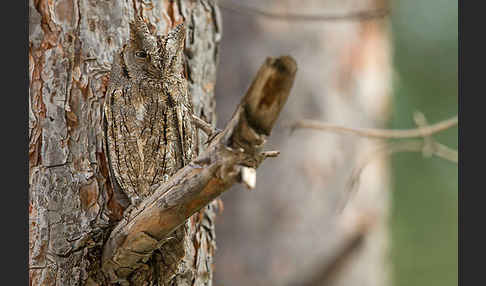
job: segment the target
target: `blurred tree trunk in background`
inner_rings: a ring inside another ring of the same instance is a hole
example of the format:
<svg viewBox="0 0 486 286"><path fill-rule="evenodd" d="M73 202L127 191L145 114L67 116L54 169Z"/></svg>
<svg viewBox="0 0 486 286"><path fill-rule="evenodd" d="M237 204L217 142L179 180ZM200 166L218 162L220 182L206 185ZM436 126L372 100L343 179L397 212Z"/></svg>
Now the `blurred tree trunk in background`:
<svg viewBox="0 0 486 286"><path fill-rule="evenodd" d="M225 210L218 218L218 250L216 254L215 285L303 285L313 276L318 276L361 223L371 222L371 226L362 245L335 276L331 285L349 285L372 286L389 285L388 253L389 165L385 158L376 158L364 169L355 194L341 213L340 206L348 194L351 173L383 142L320 131L298 130L292 134L282 125L301 119L315 119L351 127L385 127L390 109L392 68L389 24L388 18L363 21L307 22L276 20L223 9L224 33L216 91L218 122L221 127L231 117L232 108L249 84L251 77L266 56L290 54L297 60L299 68L293 90L268 144L281 151L279 158L266 161L258 172L256 189L250 193L242 187L223 195ZM307 0L303 1L245 1L245 5L281 13L336 14L387 7L388 1L375 0L329 1Z"/></svg>
<svg viewBox="0 0 486 286"><path fill-rule="evenodd" d="M388 199L388 163L380 157L367 166L361 178L357 192L341 214L338 209L349 188L348 182L353 170L377 145L376 141L303 129L291 135L281 124L306 117L356 127L383 127L389 112L391 69L388 24L386 20L327 22L279 22L255 18L228 12L224 18L225 33L217 89L217 109L222 127L230 116L257 69L267 56L289 54L296 58L299 68L293 91L268 144L282 151L281 157L265 162L258 173L257 188L254 192L241 192L237 186L225 196L225 212L219 217L218 244L214 285L274 285L303 284L322 270L363 220L373 222L364 244L337 275L332 285L386 285L388 277L386 268ZM121 216L121 208L111 190L102 147L101 112L108 78L105 72L110 68L113 55L128 37L128 23L133 17L135 6L162 34L174 22L186 21L188 32L186 43L190 84L196 114L209 122L215 123L214 101L215 74L221 28L217 22L218 10L211 1L155 1L29 0L29 172L29 273L31 285L107 285L99 268L102 244L112 226ZM164 285L211 285L214 242L215 204L211 204L203 213L193 216L184 226L185 232L175 233L178 248L159 251L132 280L133 285L142 285L144 280ZM263 8L271 11L339 13L384 7L383 1L326 1L309 0L305 1L275 1ZM254 1L254 5L265 5L260 1Z"/></svg>
<svg viewBox="0 0 486 286"><path fill-rule="evenodd" d="M30 285L107 285L100 268L102 246L113 225L121 218L122 208L113 195L103 152L101 123L103 103L113 56L127 39L129 34L128 24L133 18L135 8L144 18L155 26L158 34L166 33L171 25L185 21L187 29L185 52L188 60L189 88L193 98L195 113L208 122L215 123L214 108L214 91L218 53L218 43L221 36L218 18L219 12L214 1L168 1L151 1L29 0L29 7L29 177L29 271ZM214 202L190 219L170 236L174 239L154 254L144 267L130 278L131 285L211 285L214 242L214 219L216 210Z"/></svg>

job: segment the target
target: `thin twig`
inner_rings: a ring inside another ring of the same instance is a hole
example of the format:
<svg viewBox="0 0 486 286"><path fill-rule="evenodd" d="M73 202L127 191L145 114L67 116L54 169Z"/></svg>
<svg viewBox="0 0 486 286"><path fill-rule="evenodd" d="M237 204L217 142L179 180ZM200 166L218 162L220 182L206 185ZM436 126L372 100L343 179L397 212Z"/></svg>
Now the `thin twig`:
<svg viewBox="0 0 486 286"><path fill-rule="evenodd" d="M412 140L414 141L409 141L395 142L389 145L385 151L386 154L390 155L394 153L405 152L418 152L423 151L423 149L426 145L424 141L420 140ZM458 162L458 153L457 151L435 141L431 143L431 155L433 155L457 164Z"/></svg>
<svg viewBox="0 0 486 286"><path fill-rule="evenodd" d="M197 127L201 129L208 137L209 138L213 137L214 134L213 134L216 130L212 125L206 122L195 115L192 115L192 118Z"/></svg>
<svg viewBox="0 0 486 286"><path fill-rule="evenodd" d="M388 144L386 144L368 156L359 167L355 168L351 176L349 185L351 190L355 188L364 169L372 160L382 155L388 156L395 153L406 152L422 152L425 147L426 147L426 143L422 140L409 140L407 141L395 142ZM458 152L436 141L432 141L428 147L430 148L431 155L444 159L457 164L458 162Z"/></svg>
<svg viewBox="0 0 486 286"><path fill-rule="evenodd" d="M221 1L220 7L226 10L239 13L242 12L251 15L261 16L273 20L277 20L300 21L304 22L321 21L361 21L379 18L383 18L391 13L389 8L383 8L372 10L368 10L348 12L340 14L311 14L289 13L281 13L265 11L258 8L241 5L231 1Z"/></svg>
<svg viewBox="0 0 486 286"><path fill-rule="evenodd" d="M458 162L458 152L438 142L434 141L427 143L423 140L409 140L407 141L403 141L386 144L371 154L357 167L353 171L348 181L347 194L343 199L338 208L339 212L343 210L347 203L356 192L361 175L367 165L373 160L381 155L389 156L395 153L406 152L424 152L424 148L428 148L429 156L435 156L457 164Z"/></svg>
<svg viewBox="0 0 486 286"><path fill-rule="evenodd" d="M298 121L291 126L291 130L300 129L311 129L334 132L349 133L365 137L388 139L415 138L428 136L448 129L458 124L458 115L438 123L414 129L404 130L391 130L367 128L351 128L313 120L302 120Z"/></svg>
<svg viewBox="0 0 486 286"><path fill-rule="evenodd" d="M419 128L407 130L358 129L359 128L350 128L316 121L306 120L302 120L291 126L292 130L299 128L306 128L354 134L359 136L386 139L397 139L421 137L424 140L410 140L386 144L369 155L358 167L354 169L348 183L347 196L343 199L343 203L337 208L342 211L351 197L357 189L361 175L365 167L374 159L382 155L390 155L400 152L422 152L424 157L428 157L435 156L457 164L458 162L458 152L436 141L432 137L433 134L446 130L458 124L458 120L457 115L451 118L432 125L427 125L427 121L424 115L417 111L414 115L414 120Z"/></svg>
<svg viewBox="0 0 486 286"><path fill-rule="evenodd" d="M339 210L342 211L357 188L361 174L366 166L375 158L381 155L389 155L400 152L422 152L425 157L436 156L454 163L458 164L458 152L434 140L432 135L450 128L458 124L458 115L451 118L432 125L427 125L427 121L425 117L422 113L418 112L414 114L414 120L419 127L415 129L403 130L391 130L364 128L351 128L313 120L301 120L291 125L291 131L302 128L343 133L348 133L364 137L387 139L421 138L424 140L411 140L387 144L373 153L358 167L354 169L349 181L348 194L340 205Z"/></svg>

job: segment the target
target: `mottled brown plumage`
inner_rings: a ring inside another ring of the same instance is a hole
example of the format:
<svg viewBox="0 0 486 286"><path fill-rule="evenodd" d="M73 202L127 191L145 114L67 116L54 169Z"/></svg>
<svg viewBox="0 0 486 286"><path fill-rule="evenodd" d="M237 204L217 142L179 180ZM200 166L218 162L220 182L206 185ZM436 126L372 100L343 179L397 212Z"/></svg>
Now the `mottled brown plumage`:
<svg viewBox="0 0 486 286"><path fill-rule="evenodd" d="M152 35L142 18L138 18L130 24L130 40L115 56L104 106L105 150L110 168L110 177L115 188L127 196L133 206L151 194L157 184L164 182L178 170L194 158L195 130L192 119L192 105L184 73L184 54L185 26L181 24L164 36Z"/></svg>

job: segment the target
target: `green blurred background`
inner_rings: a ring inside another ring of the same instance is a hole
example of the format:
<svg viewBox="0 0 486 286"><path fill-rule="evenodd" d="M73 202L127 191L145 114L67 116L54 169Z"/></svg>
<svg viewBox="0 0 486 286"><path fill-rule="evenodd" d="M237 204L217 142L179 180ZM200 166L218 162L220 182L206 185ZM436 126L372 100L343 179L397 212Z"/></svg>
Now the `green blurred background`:
<svg viewBox="0 0 486 286"><path fill-rule="evenodd" d="M458 165L439 158L423 158L421 153L400 153L392 156L393 176L393 203L391 225L393 243L392 244L393 277L394 285L440 285L458 285ZM414 111L422 111L430 124L452 117L458 112L458 2L450 0L403 0L394 2L392 16L394 53L395 81L393 113L389 128L411 128L414 124L412 116ZM458 148L458 128L452 128L433 137L440 142L454 149Z"/></svg>

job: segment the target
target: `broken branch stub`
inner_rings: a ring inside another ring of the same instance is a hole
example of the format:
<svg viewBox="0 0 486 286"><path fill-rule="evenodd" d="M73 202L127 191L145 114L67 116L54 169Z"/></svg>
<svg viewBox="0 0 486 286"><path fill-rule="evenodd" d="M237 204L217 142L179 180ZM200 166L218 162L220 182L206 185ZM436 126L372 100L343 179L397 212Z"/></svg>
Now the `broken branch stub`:
<svg viewBox="0 0 486 286"><path fill-rule="evenodd" d="M269 135L280 112L287 100L290 90L292 86L297 67L294 60L288 56L284 56L276 60L268 59L256 75L257 79L261 78L263 80L254 80L244 99L248 118L254 127L258 128L264 135Z"/></svg>
<svg viewBox="0 0 486 286"><path fill-rule="evenodd" d="M268 58L258 72L253 82L224 130L212 139L207 149L199 155L197 159L181 169L164 184L158 187L154 194L133 209L127 217L119 222L110 235L104 247L102 259L102 269L112 282L122 282L151 256L152 252L160 246L170 233L196 212L205 206L235 183L242 181L250 187L254 187L254 178L251 169L256 169L265 158L279 155L276 151L262 152L265 139L270 133L290 93L297 69L297 63L289 56L283 56L275 59Z"/></svg>

